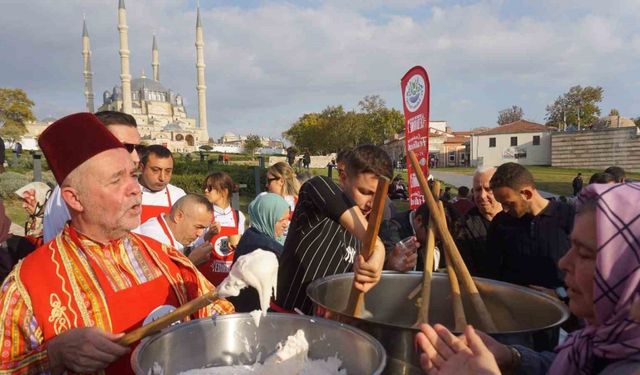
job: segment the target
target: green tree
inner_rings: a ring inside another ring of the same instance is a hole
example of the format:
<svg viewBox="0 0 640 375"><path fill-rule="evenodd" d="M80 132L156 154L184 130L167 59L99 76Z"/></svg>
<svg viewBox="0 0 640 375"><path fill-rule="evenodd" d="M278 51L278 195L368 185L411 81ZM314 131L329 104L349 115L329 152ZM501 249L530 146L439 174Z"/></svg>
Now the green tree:
<svg viewBox="0 0 640 375"><path fill-rule="evenodd" d="M358 106L358 110L345 111L343 106L329 106L319 113L304 114L282 135L300 149L306 149L315 154L325 154L367 143L380 144L402 130L404 126L404 117L398 110L386 108L384 100L377 95L363 97Z"/></svg>
<svg viewBox="0 0 640 375"><path fill-rule="evenodd" d="M618 110L614 108L610 110L609 116L618 116L620 115L619 110Z"/></svg>
<svg viewBox="0 0 640 375"><path fill-rule="evenodd" d="M568 92L558 97L552 104L547 106L546 111L547 124L560 128L564 128L568 125L574 125L580 128L589 126L598 120L601 111L597 104L602 101L604 91L602 87L596 86L597 87L588 86L584 88L578 85L570 88Z"/></svg>
<svg viewBox="0 0 640 375"><path fill-rule="evenodd" d="M261 138L257 135L249 134L247 138L244 143L244 151L253 157L256 149L262 147L262 143Z"/></svg>
<svg viewBox="0 0 640 375"><path fill-rule="evenodd" d="M18 139L27 132L25 124L36 120L32 110L34 102L30 100L25 92L21 89L0 88L0 134L9 139Z"/></svg>
<svg viewBox="0 0 640 375"><path fill-rule="evenodd" d="M503 125L511 123L522 119L524 115L523 109L516 105L514 105L509 108L504 109L499 112L498 120L497 121L498 125Z"/></svg>

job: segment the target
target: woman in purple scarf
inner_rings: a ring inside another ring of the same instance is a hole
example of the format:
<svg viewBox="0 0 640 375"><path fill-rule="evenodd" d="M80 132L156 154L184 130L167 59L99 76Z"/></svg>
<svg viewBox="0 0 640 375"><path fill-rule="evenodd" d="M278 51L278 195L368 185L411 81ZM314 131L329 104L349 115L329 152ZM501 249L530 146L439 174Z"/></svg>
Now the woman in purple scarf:
<svg viewBox="0 0 640 375"><path fill-rule="evenodd" d="M428 374L537 374L565 375L576 374L627 375L640 373L640 324L637 320L640 316L636 310L640 307L640 183L609 185L590 185L580 193L571 241L572 246L559 262L559 266L565 273L565 281L570 299L569 308L577 316L585 320L586 327L571 334L565 342L557 347L554 353L546 352L539 353L520 346L505 346L468 326L463 335L456 337L444 327L423 325L416 338L417 345L422 350L421 365Z"/></svg>

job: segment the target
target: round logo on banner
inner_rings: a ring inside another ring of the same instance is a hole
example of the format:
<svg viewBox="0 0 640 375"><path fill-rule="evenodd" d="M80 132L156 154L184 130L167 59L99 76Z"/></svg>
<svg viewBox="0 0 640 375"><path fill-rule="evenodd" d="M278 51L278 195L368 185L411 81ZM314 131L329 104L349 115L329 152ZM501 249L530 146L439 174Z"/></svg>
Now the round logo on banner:
<svg viewBox="0 0 640 375"><path fill-rule="evenodd" d="M421 105L424 99L425 95L425 82L422 76L418 74L416 74L411 77L407 83L404 94L405 104L407 108L410 112L415 112Z"/></svg>

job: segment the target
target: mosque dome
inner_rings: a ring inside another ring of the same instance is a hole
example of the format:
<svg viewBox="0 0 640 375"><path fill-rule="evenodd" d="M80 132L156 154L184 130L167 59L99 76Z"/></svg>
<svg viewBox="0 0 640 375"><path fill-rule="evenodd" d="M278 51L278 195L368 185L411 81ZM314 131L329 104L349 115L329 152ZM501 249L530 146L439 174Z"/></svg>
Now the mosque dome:
<svg viewBox="0 0 640 375"><path fill-rule="evenodd" d="M164 87L160 82L149 78L144 77L142 78L136 78L131 81L131 87L132 91L137 91L142 89L146 89L150 91L163 92L168 92L169 90Z"/></svg>
<svg viewBox="0 0 640 375"><path fill-rule="evenodd" d="M168 123L163 129L163 131L182 131L183 129L176 123Z"/></svg>

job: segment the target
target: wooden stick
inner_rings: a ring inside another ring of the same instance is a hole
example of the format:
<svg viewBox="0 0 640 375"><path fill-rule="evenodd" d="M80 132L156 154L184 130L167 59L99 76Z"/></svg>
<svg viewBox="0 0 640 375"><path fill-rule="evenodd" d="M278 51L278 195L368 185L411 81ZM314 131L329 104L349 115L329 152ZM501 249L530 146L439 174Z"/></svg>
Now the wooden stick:
<svg viewBox="0 0 640 375"><path fill-rule="evenodd" d="M367 260L372 254L374 249L383 215L385 201L388 193L389 179L380 175L374 198L372 209L369 216L366 234L360 253ZM354 280L347 305L346 312L352 312L354 317L360 317L364 307L364 293L355 288L355 276L354 274Z"/></svg>
<svg viewBox="0 0 640 375"><path fill-rule="evenodd" d="M416 297L421 291L423 286L422 282L421 282L408 294L407 299L410 300Z"/></svg>
<svg viewBox="0 0 640 375"><path fill-rule="evenodd" d="M117 341L121 345L128 346L141 339L156 333L169 326L173 323L182 319L196 312L200 309L214 302L217 298L217 290L213 290L186 303L170 313L150 323L127 333Z"/></svg>
<svg viewBox="0 0 640 375"><path fill-rule="evenodd" d="M452 263L461 278L461 283L471 302L478 316L480 323L482 329L487 332L496 332L496 327L481 297L475 284L468 271L451 235L446 227L446 219L442 216L433 196L429 192L428 185L415 154L409 150L409 155L413 168L422 190L428 207L434 218L436 231L442 240L445 248L450 253Z"/></svg>
<svg viewBox="0 0 640 375"><path fill-rule="evenodd" d="M456 273L452 263L449 251L445 250L446 267L450 283L451 288L452 308L454 316L455 328L456 332L463 332L467 324L463 303L462 303L460 287ZM444 216L445 215L444 206L441 200L438 203L440 209L440 213Z"/></svg>
<svg viewBox="0 0 640 375"><path fill-rule="evenodd" d="M424 243L424 267L421 294L421 301L416 323L416 324L427 323L429 322L429 310L433 267L434 259L435 237L433 224L433 220L429 220L427 231L427 240L425 245ZM433 193L434 197L439 197L440 185L436 180L433 186Z"/></svg>

